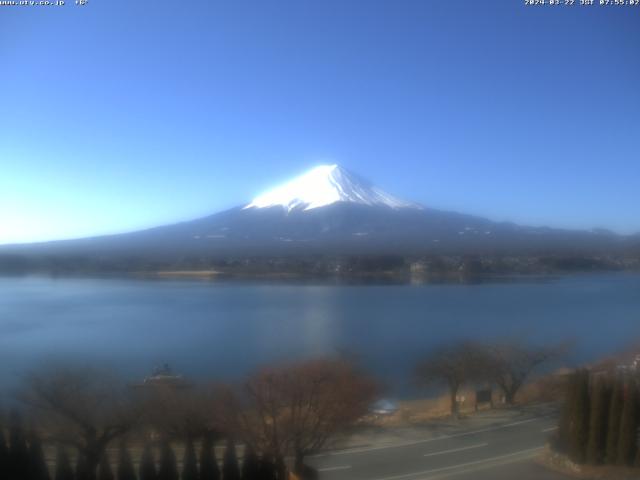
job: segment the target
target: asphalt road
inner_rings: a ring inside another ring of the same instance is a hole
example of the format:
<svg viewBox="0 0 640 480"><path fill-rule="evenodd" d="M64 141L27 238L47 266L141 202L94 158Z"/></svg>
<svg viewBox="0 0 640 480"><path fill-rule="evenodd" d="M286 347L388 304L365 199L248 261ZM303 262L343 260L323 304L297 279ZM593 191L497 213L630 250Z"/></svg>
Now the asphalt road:
<svg viewBox="0 0 640 480"><path fill-rule="evenodd" d="M447 478L482 480L516 479L521 480L560 480L566 477L550 472L536 464L533 460L541 451L555 428L557 420L553 413L475 428L461 429L448 434L430 436L426 438L386 445L356 448L319 455L309 459L308 463L319 469L321 480L427 480Z"/></svg>

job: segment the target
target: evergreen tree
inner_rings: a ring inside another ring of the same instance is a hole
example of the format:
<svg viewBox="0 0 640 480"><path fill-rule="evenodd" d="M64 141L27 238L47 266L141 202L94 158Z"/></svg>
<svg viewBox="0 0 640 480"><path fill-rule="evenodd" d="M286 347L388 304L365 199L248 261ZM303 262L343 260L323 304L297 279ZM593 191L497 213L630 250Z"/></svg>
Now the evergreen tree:
<svg viewBox="0 0 640 480"><path fill-rule="evenodd" d="M259 465L257 478L260 480L277 480L276 474L276 470L275 465L272 459L268 455L263 455L260 460Z"/></svg>
<svg viewBox="0 0 640 480"><path fill-rule="evenodd" d="M66 451L62 446L58 446L56 454L55 480L74 480L74 475L70 460L68 455Z"/></svg>
<svg viewBox="0 0 640 480"><path fill-rule="evenodd" d="M39 437L34 433L32 433L30 438L29 453L29 480L50 480L50 475L46 463L42 446Z"/></svg>
<svg viewBox="0 0 640 480"><path fill-rule="evenodd" d="M242 472L241 480L253 480L258 478L259 471L260 467L260 461L255 451L251 446L247 446L245 452L243 461Z"/></svg>
<svg viewBox="0 0 640 480"><path fill-rule="evenodd" d="M608 464L612 464L616 463L618 456L618 447L620 424L623 404L624 390L624 385L621 378L616 378L609 408L607 438L606 457L605 462Z"/></svg>
<svg viewBox="0 0 640 480"><path fill-rule="evenodd" d="M227 443L226 449L224 454L223 465L223 480L240 480L240 474L236 451L235 444L233 440L229 439Z"/></svg>
<svg viewBox="0 0 640 480"><path fill-rule="evenodd" d="M283 457L279 456L274 463L275 469L276 478L279 480L287 480L288 478L288 470L284 461Z"/></svg>
<svg viewBox="0 0 640 480"><path fill-rule="evenodd" d="M199 475L196 454L192 439L189 437L186 441L183 461L182 474L182 480L199 480Z"/></svg>
<svg viewBox="0 0 640 480"><path fill-rule="evenodd" d="M134 467L132 459L130 454L124 443L121 443L118 454L117 480L136 480L136 476Z"/></svg>
<svg viewBox="0 0 640 480"><path fill-rule="evenodd" d="M211 435L205 435L202 443L200 455L200 480L220 480L220 470L215 455L215 451L213 443L213 439Z"/></svg>
<svg viewBox="0 0 640 480"><path fill-rule="evenodd" d="M574 398L571 406L572 410L569 428L569 457L576 463L581 464L585 462L589 428L589 374L587 370L582 370L576 373L576 382Z"/></svg>
<svg viewBox="0 0 640 480"><path fill-rule="evenodd" d="M20 414L16 411L12 411L10 419L10 426L9 435L10 439L9 456L9 480L23 480L28 478L29 474L29 453L22 425L22 420Z"/></svg>
<svg viewBox="0 0 640 480"><path fill-rule="evenodd" d="M77 480L90 480L90 476L88 471L87 464L86 460L82 452L78 451L78 454L76 459L76 463L75 476Z"/></svg>
<svg viewBox="0 0 640 480"><path fill-rule="evenodd" d="M555 440L555 449L560 452L567 454L569 451L569 447L571 434L570 429L572 421L573 407L577 391L578 380L577 382L577 372L575 372L568 376L562 409L559 422L558 429Z"/></svg>
<svg viewBox="0 0 640 480"><path fill-rule="evenodd" d="M114 480L114 475L111 466L109 457L106 451L103 455L99 464L98 471L98 480Z"/></svg>
<svg viewBox="0 0 640 480"><path fill-rule="evenodd" d="M609 411L609 404L611 399L612 391L610 384L606 378L601 376L596 379L592 394L591 410L589 424L589 439L587 449L587 462L595 465L602 464L605 458L606 450L607 423Z"/></svg>
<svg viewBox="0 0 640 480"><path fill-rule="evenodd" d="M621 465L632 466L634 462L637 451L638 419L638 399L636 382L630 378L626 383L624 391L624 398L620 424L617 457L617 463Z"/></svg>
<svg viewBox="0 0 640 480"><path fill-rule="evenodd" d="M157 480L157 473L155 461L155 457L151 445L147 444L144 449L140 460L139 473L139 480Z"/></svg>
<svg viewBox="0 0 640 480"><path fill-rule="evenodd" d="M160 462L160 466L158 474L158 480L178 480L179 476L177 468L177 464L175 455L168 441L164 441L161 447Z"/></svg>
<svg viewBox="0 0 640 480"><path fill-rule="evenodd" d="M8 472L8 467L9 451L6 443L3 426L0 423L0 478L8 478L9 473Z"/></svg>

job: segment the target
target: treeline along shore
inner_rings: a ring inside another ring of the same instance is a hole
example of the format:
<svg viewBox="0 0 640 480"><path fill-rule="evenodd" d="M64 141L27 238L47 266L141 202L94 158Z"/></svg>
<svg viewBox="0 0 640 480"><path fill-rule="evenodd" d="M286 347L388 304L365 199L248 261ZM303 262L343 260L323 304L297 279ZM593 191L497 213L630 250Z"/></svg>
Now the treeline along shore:
<svg viewBox="0 0 640 480"><path fill-rule="evenodd" d="M323 278L388 278L400 281L454 281L522 275L551 275L587 272L616 272L621 271L640 272L640 253L587 255L570 253L525 255L424 255L420 256L359 254L330 256L324 255L292 256L220 257L210 256L154 257L137 256L113 257L108 256L96 257L81 255L29 255L0 253L0 273L17 275L34 273L55 274L130 274L142 276L200 278L212 277Z"/></svg>

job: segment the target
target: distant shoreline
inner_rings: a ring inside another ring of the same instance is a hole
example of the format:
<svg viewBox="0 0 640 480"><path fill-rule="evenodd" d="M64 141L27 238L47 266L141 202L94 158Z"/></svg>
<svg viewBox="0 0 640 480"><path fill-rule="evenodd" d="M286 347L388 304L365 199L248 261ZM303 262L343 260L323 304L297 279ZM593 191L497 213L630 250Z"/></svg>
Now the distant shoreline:
<svg viewBox="0 0 640 480"><path fill-rule="evenodd" d="M343 283L369 283L374 282L403 284L509 282L562 276L576 274L604 274L618 272L640 272L640 256L633 256L559 255L525 255L517 256L495 255L442 255L426 256L372 255L232 258L212 259L207 258L181 259L110 258L96 260L78 257L59 258L37 257L21 263L14 258L0 256L0 274L17 275L26 275L120 277L158 279L185 279L216 280L220 279L265 280L325 281Z"/></svg>
<svg viewBox="0 0 640 480"><path fill-rule="evenodd" d="M48 279L74 279L119 280L195 282L241 284L270 284L348 286L423 286L436 285L462 286L490 284L547 283L569 278L609 275L640 275L638 271L561 272L533 274L510 274L494 275L486 274L467 277L461 276L412 277L404 275L318 275L291 273L284 273L239 274L215 271L184 271L134 272L114 272L110 273L84 272L34 272L15 274L0 273L0 279L39 278Z"/></svg>

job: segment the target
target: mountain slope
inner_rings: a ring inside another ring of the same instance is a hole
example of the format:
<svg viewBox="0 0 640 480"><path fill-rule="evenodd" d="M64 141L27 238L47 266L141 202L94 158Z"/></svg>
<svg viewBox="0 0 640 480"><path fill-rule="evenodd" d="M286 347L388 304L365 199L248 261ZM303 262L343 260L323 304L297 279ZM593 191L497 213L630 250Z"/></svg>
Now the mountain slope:
<svg viewBox="0 0 640 480"><path fill-rule="evenodd" d="M473 254L497 254L506 255L576 253L598 254L619 252L639 243L637 238L620 236L604 231L578 231L520 226L509 223L494 222L484 218L432 209L398 199L357 176L337 166L323 166L256 198L248 204L196 220L125 234L39 244L0 247L0 255L61 259L84 258L91 262L113 262L123 265L147 260L157 262L177 262L185 258L221 259L266 256L385 254L405 255L444 254L454 255Z"/></svg>

